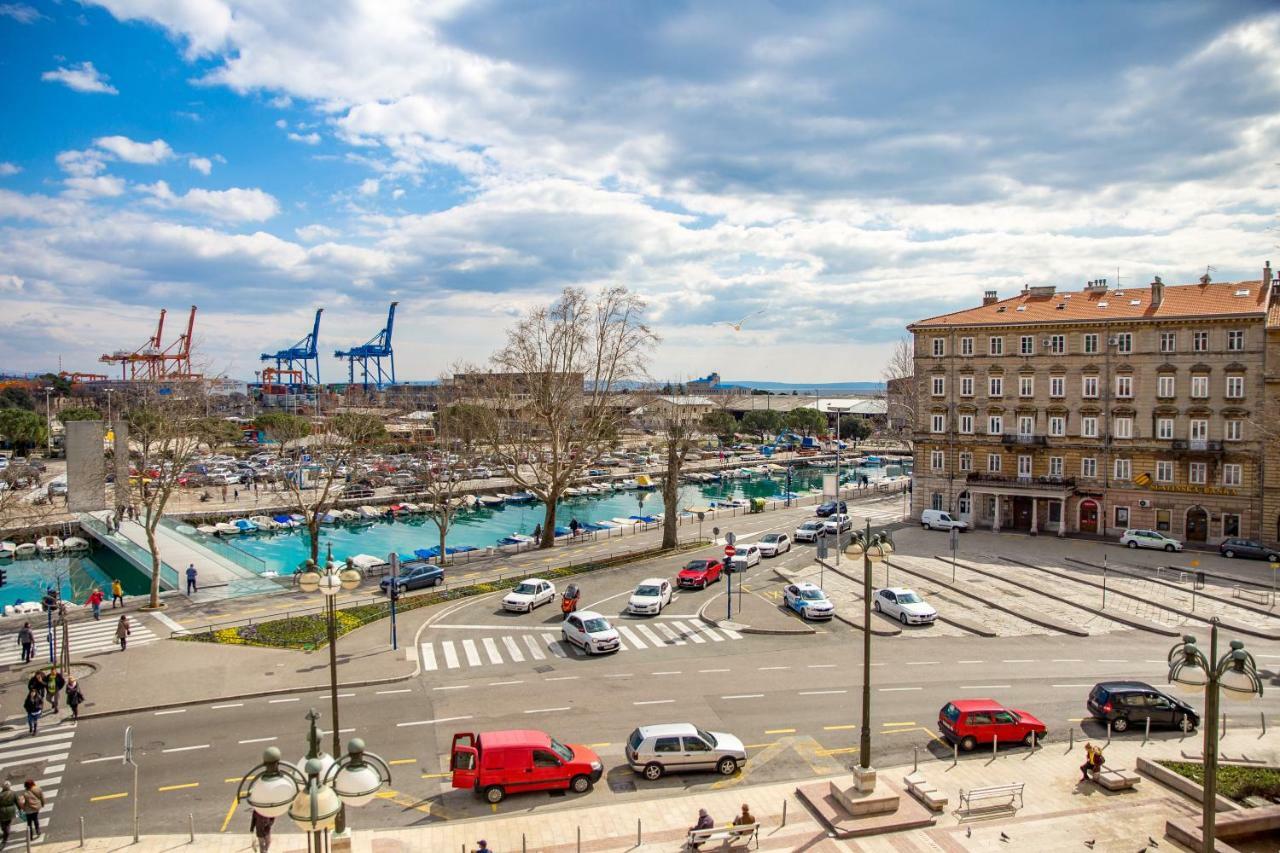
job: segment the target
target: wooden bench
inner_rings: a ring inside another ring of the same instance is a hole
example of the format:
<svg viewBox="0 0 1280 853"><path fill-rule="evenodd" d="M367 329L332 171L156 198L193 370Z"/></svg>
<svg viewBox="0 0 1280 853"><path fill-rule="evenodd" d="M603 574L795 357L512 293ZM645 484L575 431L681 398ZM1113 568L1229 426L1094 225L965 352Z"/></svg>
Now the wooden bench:
<svg viewBox="0 0 1280 853"><path fill-rule="evenodd" d="M707 829L689 829L685 844L687 850L695 850L700 849L699 845L705 845L710 842L719 842L721 849L733 849L739 847L749 850L752 840L759 850L759 823L737 826L715 827Z"/></svg>
<svg viewBox="0 0 1280 853"><path fill-rule="evenodd" d="M1133 789L1141 780L1139 775L1124 769L1115 769L1103 765L1100 771L1091 772L1090 779L1105 789L1111 791L1119 791Z"/></svg>
<svg viewBox="0 0 1280 853"><path fill-rule="evenodd" d="M926 780L922 773L914 772L904 777L904 782L909 792L929 808L934 811L942 811L948 803L948 798L940 793L938 789Z"/></svg>
<svg viewBox="0 0 1280 853"><path fill-rule="evenodd" d="M994 808L1003 808L1016 810L1023 806L1023 791L1026 783L1012 783L1010 784L969 789L969 791L961 790L959 798L959 810L967 813ZM1001 800L988 806L982 804L996 800ZM975 801L979 803L978 807L974 806Z"/></svg>

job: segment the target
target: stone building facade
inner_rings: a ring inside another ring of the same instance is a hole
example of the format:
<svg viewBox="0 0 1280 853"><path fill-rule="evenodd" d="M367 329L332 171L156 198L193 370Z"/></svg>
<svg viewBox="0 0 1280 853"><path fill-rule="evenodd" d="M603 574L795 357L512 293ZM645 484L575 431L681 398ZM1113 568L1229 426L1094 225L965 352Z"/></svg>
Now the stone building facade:
<svg viewBox="0 0 1280 853"><path fill-rule="evenodd" d="M974 526L1058 534L1079 533L1115 536L1127 528L1154 529L1191 542L1213 543L1232 535L1274 541L1280 538L1280 452L1277 448L1274 401L1280 399L1280 295L1267 264L1261 281L1165 286L1158 277L1146 287L1115 288L1100 280L1075 293L1034 286L1007 300L988 291L981 306L919 321L908 327L914 336L917 395L913 512L935 507L957 513Z"/></svg>

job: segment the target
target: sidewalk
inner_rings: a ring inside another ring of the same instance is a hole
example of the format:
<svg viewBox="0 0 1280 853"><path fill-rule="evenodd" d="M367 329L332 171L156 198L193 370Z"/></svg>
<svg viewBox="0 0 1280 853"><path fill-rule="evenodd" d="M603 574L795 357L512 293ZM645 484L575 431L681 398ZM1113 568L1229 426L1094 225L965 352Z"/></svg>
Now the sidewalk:
<svg viewBox="0 0 1280 853"><path fill-rule="evenodd" d="M1135 790L1113 793L1080 780L1078 766L1083 761L1083 740L1070 752L1067 743L1054 740L1033 754L1024 748L1009 751L992 760L989 754L970 755L952 767L950 750L938 748L939 757L921 755L920 772L950 800L931 827L894 834L846 840L833 839L796 797L794 783L734 787L731 779L694 794L562 811L525 812L516 797L502 816L390 830L361 831L358 808L350 819L356 828L351 849L357 853L387 853L471 851L483 837L497 853L525 850L540 853L576 853L579 829L582 852L676 853L702 807L722 826L747 803L761 826L760 850L818 853L901 853L931 850L965 853L984 851L1081 852L1091 840L1094 853L1143 850L1154 837L1164 849L1179 849L1165 837L1165 820L1199 815L1198 804L1144 776ZM45 845L44 849L58 853L81 849L96 851L130 850L145 853L186 849L239 852L248 849L247 812L242 806L231 822L237 835L198 835L193 848L184 834L145 839L133 846L131 838L90 839L83 849L75 842ZM961 788L1025 782L1024 806L1015 813L963 818L955 812ZM1108 767L1132 770L1139 755L1149 760L1199 755L1201 741L1198 733L1183 740L1176 736L1144 745L1137 739L1113 743L1105 750ZM1243 730L1227 735L1222 742L1223 759L1280 762L1280 741ZM273 840L272 853L293 853L305 850L305 840L284 817L275 824L282 830ZM879 768L881 777L897 788L912 767ZM835 778L843 784L851 778L845 775Z"/></svg>

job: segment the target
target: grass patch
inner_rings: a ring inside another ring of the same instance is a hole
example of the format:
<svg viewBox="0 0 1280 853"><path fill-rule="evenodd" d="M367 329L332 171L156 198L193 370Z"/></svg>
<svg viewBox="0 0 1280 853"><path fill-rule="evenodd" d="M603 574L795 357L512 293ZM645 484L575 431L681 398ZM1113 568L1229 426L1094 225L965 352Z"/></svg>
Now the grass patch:
<svg viewBox="0 0 1280 853"><path fill-rule="evenodd" d="M183 641L266 647L309 651L326 645L328 641L326 617L322 612L182 635L175 638ZM677 554L704 547L708 542L690 543L666 550L659 549L621 556L611 559L533 571L526 575L402 597L397 602L397 613L401 614L419 608L512 588L525 578L534 576L554 580L619 566L657 556ZM337 610L336 636L341 636L363 626L390 616L390 601L385 601Z"/></svg>
<svg viewBox="0 0 1280 853"><path fill-rule="evenodd" d="M1250 796L1259 796L1269 798L1280 797L1280 769L1235 765L1218 764L1218 794L1240 803ZM1165 760L1158 760L1159 764L1200 785L1204 785L1204 767L1202 763Z"/></svg>

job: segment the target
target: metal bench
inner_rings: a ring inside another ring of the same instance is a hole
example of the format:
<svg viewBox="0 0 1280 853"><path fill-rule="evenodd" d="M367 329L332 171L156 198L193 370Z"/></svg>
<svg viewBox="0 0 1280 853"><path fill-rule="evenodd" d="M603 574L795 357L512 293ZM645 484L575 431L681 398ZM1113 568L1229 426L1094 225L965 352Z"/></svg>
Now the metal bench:
<svg viewBox="0 0 1280 853"><path fill-rule="evenodd" d="M684 847L689 850L701 849L697 845L705 846L708 842L719 842L721 849L731 849L740 846L748 850L753 840L757 849L759 849L759 823L737 826L714 827L707 829L697 829L689 830Z"/></svg>
<svg viewBox="0 0 1280 853"><path fill-rule="evenodd" d="M962 789L959 796L959 810L968 813L989 809L1003 808L1016 810L1023 806L1023 791L1026 783L1012 783L1003 785L975 788L966 791ZM1000 801L985 805L989 801ZM978 807L974 806L975 801L979 803Z"/></svg>
<svg viewBox="0 0 1280 853"><path fill-rule="evenodd" d="M949 800L919 772L914 772L904 777L904 782L909 792L929 808L934 811L943 811Z"/></svg>
<svg viewBox="0 0 1280 853"><path fill-rule="evenodd" d="M1139 776L1124 769L1115 769L1103 765L1101 769L1090 774L1092 781L1109 791L1119 791L1133 789L1142 780Z"/></svg>

